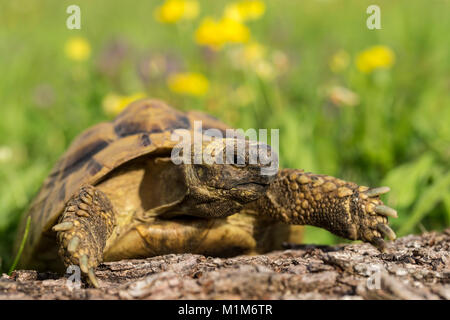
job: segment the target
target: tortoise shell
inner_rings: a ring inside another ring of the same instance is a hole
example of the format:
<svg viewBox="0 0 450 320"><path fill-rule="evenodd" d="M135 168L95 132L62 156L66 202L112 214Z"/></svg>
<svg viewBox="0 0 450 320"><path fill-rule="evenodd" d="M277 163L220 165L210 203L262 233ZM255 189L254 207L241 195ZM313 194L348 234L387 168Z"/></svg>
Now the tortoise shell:
<svg viewBox="0 0 450 320"><path fill-rule="evenodd" d="M25 247L22 254L21 265L28 265L27 261L32 260L34 253L39 252L40 258L44 255L49 242L54 242L54 235L51 231L51 227L55 224L64 208L65 204L78 189L84 184L95 185L110 172L121 165L143 155L168 153L177 142L171 140L171 134L177 129L194 130L194 121L202 120L202 130L214 128L224 132L228 127L212 116L196 111L182 112L171 107L161 101L145 99L136 101L131 104L112 121L98 124L86 130L75 139L66 152L58 161L47 178L30 207L28 212L23 218L20 226L16 243L20 243L26 225L27 217L31 217L31 226Z"/></svg>

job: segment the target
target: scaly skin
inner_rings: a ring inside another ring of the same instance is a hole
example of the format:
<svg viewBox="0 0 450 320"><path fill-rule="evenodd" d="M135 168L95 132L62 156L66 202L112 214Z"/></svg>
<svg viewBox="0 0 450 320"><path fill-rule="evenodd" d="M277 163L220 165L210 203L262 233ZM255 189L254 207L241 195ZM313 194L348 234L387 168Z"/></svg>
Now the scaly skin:
<svg viewBox="0 0 450 320"><path fill-rule="evenodd" d="M384 236L392 240L395 239L395 233L389 228L387 216L396 217L396 211L385 206L378 196L389 191L387 187L372 189L348 182L329 176L306 173L301 170L285 169L279 172L276 180L272 182L266 194L252 205L261 214L266 215L289 224L310 225L323 228L339 236L353 240L362 240L371 243L382 251L385 247Z"/></svg>
<svg viewBox="0 0 450 320"><path fill-rule="evenodd" d="M87 185L80 188L80 191L71 198L67 204L58 224L53 227L53 231L57 231L57 239L59 246L59 254L63 260L66 266L75 265L79 265L82 273L89 278L93 285L99 287L93 271L103 260L103 253L107 240L111 235L115 225L115 215L111 204L108 198L100 191L91 186Z"/></svg>
<svg viewBox="0 0 450 320"><path fill-rule="evenodd" d="M243 209L251 209L260 215L290 224L318 226L344 238L369 242L381 250L385 249L384 236L395 240L395 233L389 228L387 216L396 217L396 211L383 205L378 196L389 191L387 187L370 189L329 176L306 173L300 170L285 169L279 171L276 177L271 177L271 183L260 189L260 197L242 206ZM82 272L94 286L99 287L94 272L95 268L103 261L105 245L108 239L112 234L116 223L115 212L110 201L103 192L86 184L68 202L58 224L52 228L56 231L59 245L59 253L66 266L79 265ZM191 186L196 186L191 191L189 200L182 207L193 208L191 215L208 219L221 219L233 214L229 200L219 203L215 206L207 205L201 207L203 211L196 211L198 203L208 203L208 199L217 199L217 195L211 188L214 184L211 179L187 182ZM220 180L224 183L240 181L244 168L228 167L230 175ZM206 253L211 251L202 235L209 230L200 228L198 232L198 239L192 239L188 241L203 243ZM227 196L226 192L248 194L248 189L220 188L216 190L222 192L223 200ZM153 236L146 242L158 244L160 240L170 244L170 239L158 239ZM187 244L177 247L175 240L173 250L178 251ZM207 189L202 189L201 182L209 183ZM201 179L202 175L193 174L191 178L196 177ZM249 201L252 197L248 197L242 202ZM187 166L186 172L193 173ZM165 235L157 232L156 237ZM219 168L212 167L213 172ZM252 191L253 198L256 191ZM253 181L254 177L248 178Z"/></svg>

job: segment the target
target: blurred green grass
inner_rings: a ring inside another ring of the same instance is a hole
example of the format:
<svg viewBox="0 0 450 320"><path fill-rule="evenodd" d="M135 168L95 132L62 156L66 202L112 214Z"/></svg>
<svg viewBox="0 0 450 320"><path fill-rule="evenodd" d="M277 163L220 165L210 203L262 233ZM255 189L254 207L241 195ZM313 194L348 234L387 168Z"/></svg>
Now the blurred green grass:
<svg viewBox="0 0 450 320"><path fill-rule="evenodd" d="M280 128L281 165L335 176L369 186L389 185L393 191L383 200L399 211L399 218L391 223L399 235L426 230L440 230L450 224L450 40L448 36L450 3L446 1L380 1L382 30L368 30L365 25L368 1L302 1L286 0L266 1L267 11L261 19L248 23L253 38L271 51L280 51L288 58L286 70L276 78L266 79L252 72L230 68L229 53L232 48L211 52L195 44L193 34L201 19L173 25L164 25L154 20L152 12L161 1L78 1L82 14L82 30L68 30L65 26L69 1L28 1L19 2L0 2L0 101L0 256L3 260L3 270L12 262L11 245L19 219L53 165L76 135L94 123L111 118L102 110L102 100L111 92L125 95L144 91L148 96L160 98L181 109L204 109L237 128ZM166 85L165 74L150 75L150 80L142 81L139 62L159 55L170 56L180 70L200 72L208 78L211 90L203 97L187 97L170 92ZM361 50L379 44L389 47L397 56L392 69L363 74L357 70L353 61ZM83 36L90 44L93 52L87 61L75 62L67 58L64 52L65 41L74 36ZM105 73L100 66L107 46L112 43L123 44L125 53L112 74ZM344 87L359 95L360 102L354 106L337 105L329 100L328 90L336 86ZM344 50L350 56L350 64L344 71L337 73L330 72L329 61L338 50ZM304 241L322 243L343 242L325 231L310 227ZM200 1L200 16L213 15L220 16L227 1Z"/></svg>

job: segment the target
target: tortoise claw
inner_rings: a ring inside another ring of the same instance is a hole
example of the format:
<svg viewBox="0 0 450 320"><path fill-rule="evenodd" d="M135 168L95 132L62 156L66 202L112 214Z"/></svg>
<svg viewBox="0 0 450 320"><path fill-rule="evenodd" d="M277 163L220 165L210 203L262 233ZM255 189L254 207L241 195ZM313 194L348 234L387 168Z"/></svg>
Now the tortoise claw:
<svg viewBox="0 0 450 320"><path fill-rule="evenodd" d="M52 227L52 230L56 232L59 231L67 231L72 229L74 225L73 224L72 222L62 222Z"/></svg>
<svg viewBox="0 0 450 320"><path fill-rule="evenodd" d="M83 273L87 274L89 271L88 259L87 255L82 255L79 262L80 268Z"/></svg>
<svg viewBox="0 0 450 320"><path fill-rule="evenodd" d="M389 217L396 218L398 217L397 212L397 211L385 205L378 205L375 209L375 211L379 214Z"/></svg>
<svg viewBox="0 0 450 320"><path fill-rule="evenodd" d="M67 247L67 251L70 253L75 253L76 250L80 242L80 238L76 236L70 240L70 241Z"/></svg>
<svg viewBox="0 0 450 320"><path fill-rule="evenodd" d="M370 242L372 245L376 247L379 251L384 252L388 249L387 248L385 241L382 238L378 237L374 237Z"/></svg>
<svg viewBox="0 0 450 320"><path fill-rule="evenodd" d="M365 192L365 194L369 197L375 197L389 192L390 190L390 188L386 186L382 186L384 187L372 188L370 189Z"/></svg>
<svg viewBox="0 0 450 320"><path fill-rule="evenodd" d="M382 234L389 238L389 240L394 240L396 239L396 235L395 233L388 225L384 224L378 224L377 227L378 231L382 232L380 233Z"/></svg>
<svg viewBox="0 0 450 320"><path fill-rule="evenodd" d="M92 268L90 268L88 273L88 277L90 281L95 288L99 288L99 284L94 272L94 269Z"/></svg>
<svg viewBox="0 0 450 320"><path fill-rule="evenodd" d="M89 267L89 259L87 255L85 254L83 255L82 255L79 261L79 265L82 272L86 275L89 280L90 283L96 288L100 287L97 279L95 275L94 269L93 267Z"/></svg>

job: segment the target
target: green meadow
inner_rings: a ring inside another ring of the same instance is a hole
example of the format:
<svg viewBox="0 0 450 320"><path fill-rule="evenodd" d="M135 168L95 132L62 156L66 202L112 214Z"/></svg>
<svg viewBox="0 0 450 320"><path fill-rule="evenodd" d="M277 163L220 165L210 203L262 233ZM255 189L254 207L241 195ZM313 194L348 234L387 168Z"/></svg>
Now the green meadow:
<svg viewBox="0 0 450 320"><path fill-rule="evenodd" d="M450 23L450 2L442 0L412 1L265 0L249 19L230 25L225 44L209 46L204 41L215 41L221 25L204 24L206 18L220 20L232 2L199 0L197 8L188 16L169 23L155 17L156 8L165 4L163 0L115 1L76 1L81 10L81 30L66 28L67 9L74 1L0 1L0 270L5 272L13 261L11 249L18 223L43 181L75 136L93 124L110 119L135 97L147 96L162 99L180 110L197 109L209 112L236 128L279 129L280 158L282 167L303 168L307 171L334 176L368 186L390 185L392 191L383 197L383 201L398 211L399 217L390 222L398 236L432 230L442 230L450 225ZM326 244L344 242L326 231L307 227L305 242ZM375 3L381 8L381 30L368 30L366 7Z"/></svg>

